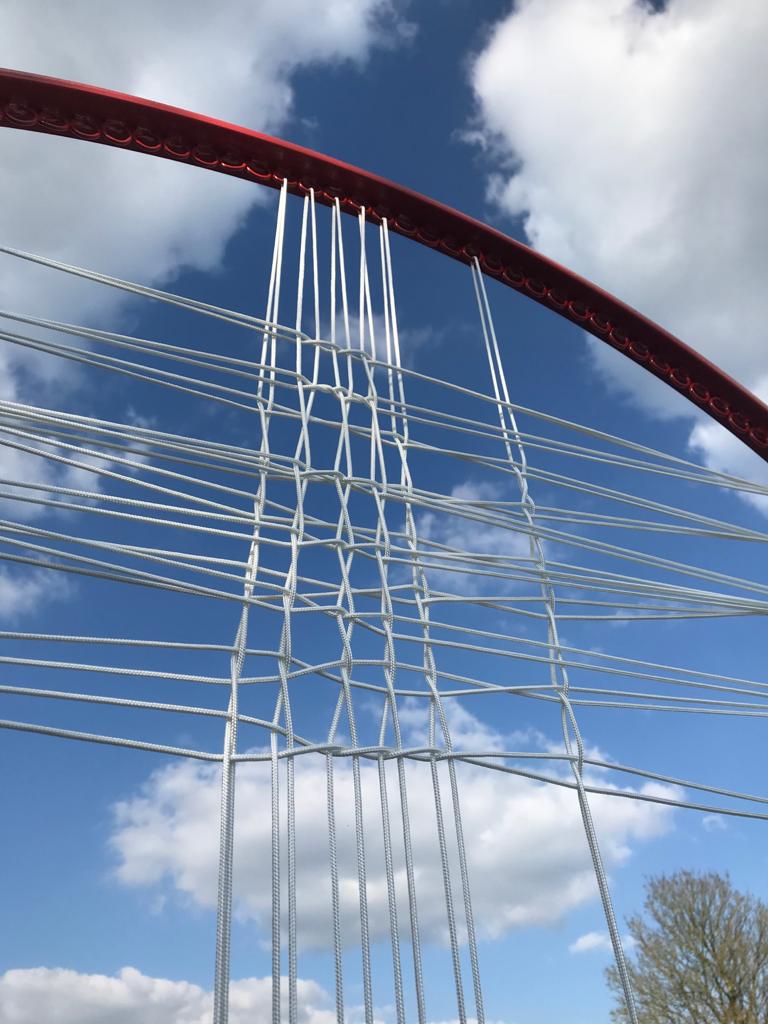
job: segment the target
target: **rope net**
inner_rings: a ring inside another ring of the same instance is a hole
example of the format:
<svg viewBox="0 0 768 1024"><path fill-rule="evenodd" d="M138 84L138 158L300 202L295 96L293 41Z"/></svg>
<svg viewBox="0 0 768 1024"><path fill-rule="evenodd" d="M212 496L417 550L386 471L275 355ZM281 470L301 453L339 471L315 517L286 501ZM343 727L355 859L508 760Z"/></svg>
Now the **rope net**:
<svg viewBox="0 0 768 1024"><path fill-rule="evenodd" d="M1 252L99 287L115 288L183 317L189 337L159 341L4 311L1 340L134 388L147 402L127 423L2 400L0 436L13 475L2 480L2 558L15 573L85 588L83 602L121 602L127 635L3 632L1 693L28 712L28 721L3 717L2 728L195 760L221 776L214 1002L214 1024L227 1022L241 789L271 824L260 884L243 896L272 939L272 1020L299 1021L300 954L330 950L337 1021L347 1020L350 987L361 992L365 1024L389 1001L397 1021L430 1021L429 993L450 978L458 1021L484 1020L480 951L515 921L489 921L472 906L473 878L482 870L488 838L462 788L500 777L529 786L533 802L543 786L555 786L577 805L631 1021L637 1020L592 809L604 800L629 800L763 820L768 798L654 772L647 764L619 764L584 745L578 721L590 709L645 721L648 715L762 718L768 714L768 683L697 668L695 630L722 629L726 644L738 624L767 612L768 586L751 577L753 548L768 539L761 529L706 514L710 494L728 491L745 498L734 510L764 501L767 489L541 410L516 405L482 274L470 268L478 327L455 367L431 375L414 369L399 331L388 229L341 217L338 205L322 225L311 194L288 217L286 189L280 193L265 315L259 318L6 248ZM559 740L544 750L508 747L473 714L479 705L507 723L531 722ZM211 634L184 633L190 602L204 602ZM462 382L461 361L485 360L485 392ZM646 653L644 658L620 653L627 627ZM73 708L65 724L47 710L65 704ZM177 744L179 717L192 741Z"/></svg>

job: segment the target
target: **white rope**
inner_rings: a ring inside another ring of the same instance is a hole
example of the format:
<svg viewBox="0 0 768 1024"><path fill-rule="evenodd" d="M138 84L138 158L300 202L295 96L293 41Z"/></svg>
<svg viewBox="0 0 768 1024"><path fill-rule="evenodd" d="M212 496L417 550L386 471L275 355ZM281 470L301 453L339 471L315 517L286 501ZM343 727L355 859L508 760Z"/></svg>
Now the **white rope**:
<svg viewBox="0 0 768 1024"><path fill-rule="evenodd" d="M123 422L17 402L0 401L0 443L12 466L0 480L0 556L6 571L57 574L92 588L139 587L169 602L237 602L239 616L231 644L196 636L167 639L3 630L1 694L43 709L63 700L86 713L184 714L189 722L223 720L224 740L216 751L110 734L94 717L82 731L3 717L0 727L37 736L160 753L222 766L214 1001L214 1024L228 1024L236 765L260 765L270 773L272 1018L298 1024L303 938L302 865L314 852L301 841L300 758L318 759L325 772L330 927L336 1024L345 1024L360 987L366 1024L376 1020L376 1005L391 1004L396 1021L428 1022L438 954L427 957L416 843L432 823L411 820L413 787L429 775L448 952L442 961L452 980L459 1022L485 1019L470 876L475 838L464 827L459 785L464 771L501 773L531 785L569 788L576 794L632 1021L637 1019L588 799L592 794L755 820L768 820L768 797L586 755L575 715L685 714L688 722L768 717L768 681L731 674L685 650L665 661L632 656L604 626L727 628L729 621L768 615L768 587L751 552L762 552L768 533L735 502L719 515L706 507L713 494L765 498L766 487L512 401L479 265L472 273L491 380L490 393L403 364L388 223L372 232L363 209L346 240L339 202L331 209L327 253L312 190L303 201L294 246L285 184L279 196L265 316L259 318L10 249L0 252L194 316L226 331L221 344L137 337L7 310L0 344L76 365L91 379L108 378L158 404L158 422ZM451 708L490 694L560 710L564 752L464 749L451 735ZM559 639L561 622L598 625L605 650ZM628 775L682 790L650 793L612 781ZM428 722L426 742L413 741L404 706ZM242 693L270 700L263 718L243 713ZM69 687L67 674L94 680L102 694ZM237 734L245 723L262 738L246 750ZM293 327L279 324L280 310L296 301ZM192 427L176 430L165 420L178 410ZM306 723L304 692L322 709ZM199 651L188 672L175 659ZM685 790L708 794L711 804L689 799ZM194 699L179 698L180 686L196 686ZM221 654L229 658L229 673L216 672ZM258 640L248 647L250 618ZM548 502L534 506L532 487ZM231 417L238 432L219 429ZM354 837L342 829L352 816Z"/></svg>
<svg viewBox="0 0 768 1024"><path fill-rule="evenodd" d="M506 402L506 408L499 403L499 414L503 424L506 417L518 455L518 462L514 462L510 440L504 440L520 488L524 513L530 529L530 549L542 572L542 591L547 617L548 646L551 652L550 680L562 704L562 735L567 754L572 756L574 742L577 756L571 761L583 823L603 907L630 1024L638 1024L634 995L594 824L583 777L584 751L583 742L569 697L569 681L567 669L563 663L556 617L556 596L546 577L546 562L541 532L535 521L536 509L528 490L526 451L517 431L517 423L513 412L509 411L509 395L506 378L483 279L477 258L471 266L494 391L498 401Z"/></svg>
<svg viewBox="0 0 768 1024"><path fill-rule="evenodd" d="M429 607L430 591L425 572L418 555L418 535L412 504L406 499L406 530L413 560L411 567L414 594L423 641L424 675L431 695L430 708L430 736L434 736L435 716L439 719L440 730L447 750L451 751L451 740L447 719L437 684L436 669L430 634ZM458 1016L461 1024L466 1023L466 1014L457 930L440 783L436 759L430 760L437 829L444 888L446 914L450 943ZM483 1020L483 1006L480 990L476 948L463 841L463 834L454 763L450 760L448 765L463 891L478 1023ZM407 417L403 414L403 436L398 448L401 461L401 484L408 494L413 487L408 458L408 430ZM389 315L394 316L394 304Z"/></svg>
<svg viewBox="0 0 768 1024"><path fill-rule="evenodd" d="M373 1024L373 1005L365 843L361 778L359 757L353 755L352 762L357 873L365 1024ZM339 471L343 461L348 475L352 475L352 453L348 428L349 406L349 395L354 389L352 360L347 355L347 387L338 386L341 425L334 462L335 484L339 507L336 540L340 542L345 535L351 543L354 539L349 511L350 485L342 486ZM355 708L350 685L350 676L354 661L352 646L354 619L346 619L339 614L338 627L342 645L341 675L344 697L344 704L352 745L357 747L357 726ZM344 334L346 345L350 347L350 332L346 285L346 274L340 208L337 199L333 212L338 248L338 265L341 287ZM354 598L350 582L350 573L354 551L347 553L338 545L337 551L340 580L337 605L354 614ZM334 368L336 379L340 382L336 357L334 353ZM335 279L336 263L331 268Z"/></svg>

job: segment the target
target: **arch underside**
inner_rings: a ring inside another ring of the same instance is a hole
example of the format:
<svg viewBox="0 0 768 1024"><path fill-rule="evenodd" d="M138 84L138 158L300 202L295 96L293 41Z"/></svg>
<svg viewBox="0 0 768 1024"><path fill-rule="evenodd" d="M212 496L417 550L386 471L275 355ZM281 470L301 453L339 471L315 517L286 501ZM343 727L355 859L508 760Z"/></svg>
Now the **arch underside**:
<svg viewBox="0 0 768 1024"><path fill-rule="evenodd" d="M512 238L441 203L351 165L288 142L184 110L94 87L0 68L0 126L90 141L186 163L278 188L287 179L289 192L304 196L312 188L317 202L330 206L337 198L344 213L356 214L364 206L367 218L377 224L386 218L390 229L462 262L478 260L483 272L570 320L626 356L675 389L768 461L768 409L757 397L685 343L605 291Z"/></svg>

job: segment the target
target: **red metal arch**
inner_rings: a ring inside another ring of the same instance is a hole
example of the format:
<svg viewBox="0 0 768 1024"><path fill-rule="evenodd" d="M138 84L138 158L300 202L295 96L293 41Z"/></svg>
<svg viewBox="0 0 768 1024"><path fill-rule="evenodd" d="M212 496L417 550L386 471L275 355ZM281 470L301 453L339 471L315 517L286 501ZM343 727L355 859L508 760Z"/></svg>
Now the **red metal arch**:
<svg viewBox="0 0 768 1024"><path fill-rule="evenodd" d="M467 264L476 256L484 272L567 318L618 350L688 398L768 461L768 406L692 348L605 291L506 235L441 203L358 168L294 144L184 110L95 87L0 68L0 126L63 136L146 153L225 173L276 188L287 178L290 192L303 195L313 187L318 201L330 205L337 197L344 211L356 214L363 205L370 220L377 222L386 217L391 229Z"/></svg>

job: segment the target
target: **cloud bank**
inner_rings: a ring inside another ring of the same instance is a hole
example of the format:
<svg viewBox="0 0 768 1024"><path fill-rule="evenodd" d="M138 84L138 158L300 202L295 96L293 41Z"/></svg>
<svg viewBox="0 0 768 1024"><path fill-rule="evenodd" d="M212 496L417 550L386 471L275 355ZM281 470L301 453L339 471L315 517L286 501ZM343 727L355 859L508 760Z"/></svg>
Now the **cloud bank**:
<svg viewBox="0 0 768 1024"><path fill-rule="evenodd" d="M763 283L768 272L768 182L764 172L768 156L763 105L768 86L768 7L758 0L671 0L660 10L640 0L521 0L494 27L471 69L478 110L479 136L502 169L490 177L490 192L503 211L523 218L526 234L536 248L602 285L667 327L752 389L765 390L768 362L764 341L768 299ZM696 415L684 401L602 344L591 343L594 365L604 377L656 415ZM756 467L757 457L735 455L715 424L695 434L696 447L712 466Z"/></svg>
<svg viewBox="0 0 768 1024"><path fill-rule="evenodd" d="M0 1024L118 1024L210 1024L212 1009L212 994L200 987L186 982L149 977L132 967L125 967L115 976L79 973L71 970L40 968L11 970L0 976ZM233 982L230 993L230 1024L269 1024L271 1020L271 978L251 978ZM337 1016L329 1007L328 995L318 983L300 979L298 983L299 1024L333 1024ZM287 981L284 996L287 1003Z"/></svg>
<svg viewBox="0 0 768 1024"><path fill-rule="evenodd" d="M459 780L475 917L481 934L494 939L520 926L551 924L597 895L575 794L571 790L539 784L507 774L460 765ZM111 842L117 858L117 878L125 885L168 889L194 906L215 907L218 857L219 770L216 766L182 762L153 773L141 791L118 804ZM303 756L296 762L296 793L299 930L304 947L326 947L331 934L324 757ZM238 769L235 856L235 901L239 915L253 920L266 937L270 916L270 778L268 765L243 765ZM426 941L443 943L447 931L431 778L427 764L408 765L408 791L421 933ZM639 801L594 796L593 807L607 868L614 871L627 862L633 848L670 830L671 809ZM355 854L354 801L350 766L342 760L336 765L336 797L342 918L348 941L359 940L358 893ZM375 940L386 941L389 928L377 770L365 763L362 772L371 932ZM449 719L456 750L507 750L543 742L535 733L505 736L458 704ZM396 777L390 765L389 794L401 931L407 938L408 914ZM402 716L407 745L425 742L426 713L413 707ZM649 786L642 791L670 794L668 787ZM447 814L451 807L446 778L443 799ZM454 850L454 879L458 879Z"/></svg>
<svg viewBox="0 0 768 1024"><path fill-rule="evenodd" d="M139 0L129 5L80 0L54 6L38 0L11 0L3 5L3 30L0 36L0 65L137 94L270 132L281 130L292 112L294 75L301 68L347 62L361 67L375 44L394 42L407 30L388 0L329 0L321 5L305 0L253 4L250 0L224 0L214 5L196 5L193 18L184 0ZM5 129L0 132L0 193L4 197L0 219L0 243L151 285L167 282L184 267L208 272L219 266L227 243L265 192L246 182L165 161L68 140ZM125 300L117 291L80 282L7 256L0 256L0 308L96 325L113 319ZM73 397L86 413L87 396L78 391L78 373L59 360L38 356L10 344L0 343L0 398L60 407ZM78 473L2 446L0 450L0 477L78 487ZM13 505L13 514L26 518L34 514L34 506ZM3 577L1 600L6 603L13 580ZM16 593L17 606L25 605L29 587Z"/></svg>
<svg viewBox="0 0 768 1024"><path fill-rule="evenodd" d="M306 0L287 0L279 4L254 4L244 0L225 0L214 7L200 7L188 18L188 3L176 0L160 5L140 0L130 6L105 5L93 0L74 0L63 9L24 0L13 0L4 6L4 30L0 45L0 65L94 84L147 97L269 132L281 129L292 112L292 78L300 68L349 62L362 66L375 42L394 40L403 29L388 0L332 0L320 6ZM185 266L207 271L217 265L227 242L262 191L237 180L102 147L3 130L0 188L15 201L3 206L2 243L149 282L163 281ZM75 286L51 296L48 288L29 291L35 282L4 258L2 298L13 297L17 305L34 298L36 311L115 303L115 296L102 289L94 299ZM83 45L97 36L99 45Z"/></svg>

